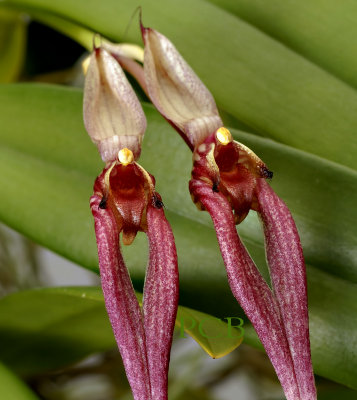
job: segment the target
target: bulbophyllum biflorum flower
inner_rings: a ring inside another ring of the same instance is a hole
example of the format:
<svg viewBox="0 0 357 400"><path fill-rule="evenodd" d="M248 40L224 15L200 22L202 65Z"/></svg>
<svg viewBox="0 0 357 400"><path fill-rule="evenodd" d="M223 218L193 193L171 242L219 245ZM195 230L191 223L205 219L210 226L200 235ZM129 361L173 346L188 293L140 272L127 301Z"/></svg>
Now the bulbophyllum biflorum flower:
<svg viewBox="0 0 357 400"><path fill-rule="evenodd" d="M173 234L164 214L161 197L155 190L155 179L135 161L140 156L141 142L146 126L146 120L140 104L117 61L102 46L94 49L90 59L85 81L84 98L84 122L89 135L97 147L106 165L103 171L97 178L94 185L94 193L90 200L91 209L94 217L101 279L106 308L123 361L126 372L135 400L167 400L167 378L172 337L178 304L178 275L176 251ZM149 244L149 257L143 295L143 308L141 309L135 294L130 277L121 253L119 241L120 234L125 245L132 243L138 231L146 232Z"/></svg>
<svg viewBox="0 0 357 400"><path fill-rule="evenodd" d="M144 55L144 74L146 90L157 109L179 132L193 152L193 170L189 187L193 200L199 208L208 211L213 221L232 292L252 323L274 367L288 399L312 400L317 398L311 361L308 318L306 272L303 255L297 230L290 212L285 204L273 191L267 181L273 175L266 166L249 148L233 140L229 131L224 127L211 94L167 38L155 30L141 27L145 46ZM259 272L239 237L235 225L243 221L250 210L256 211L261 219L265 237L265 245L271 280L272 290Z"/></svg>

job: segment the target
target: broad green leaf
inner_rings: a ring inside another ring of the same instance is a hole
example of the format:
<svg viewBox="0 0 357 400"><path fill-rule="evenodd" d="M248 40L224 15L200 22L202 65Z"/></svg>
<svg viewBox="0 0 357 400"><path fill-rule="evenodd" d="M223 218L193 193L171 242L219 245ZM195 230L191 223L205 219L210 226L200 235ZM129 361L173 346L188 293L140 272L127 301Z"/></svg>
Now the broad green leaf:
<svg viewBox="0 0 357 400"><path fill-rule="evenodd" d="M31 391L25 384L4 365L0 362L0 379L1 397L5 400L38 400L38 397L33 393Z"/></svg>
<svg viewBox="0 0 357 400"><path fill-rule="evenodd" d="M331 0L316 0L312 1L290 0L271 0L267 2L263 0L208 0L212 3L236 15L269 35L343 80L352 86L357 87L357 45L355 39L357 35L357 26L355 17L357 13L357 3L352 0L337 1Z"/></svg>
<svg viewBox="0 0 357 400"><path fill-rule="evenodd" d="M81 91L50 86L21 85L0 87L0 103L3 125L0 135L0 185L2 189L0 200L0 219L44 245L88 268L97 269L96 249L93 228L88 202L94 177L102 168L99 155L84 130L81 114ZM356 175L348 169L271 141L238 132L233 133L252 147L260 156L263 151L275 173L276 188L292 209L302 233L308 263L315 266L308 267L313 353L316 373L355 388L357 379L357 344L350 339L357 327L356 312L357 297L356 284L333 276L323 269L347 279L356 277L353 254L356 250L355 230ZM181 304L221 317L243 315L229 291L214 232L206 214L198 211L190 200L187 187L191 166L191 154L183 142L168 124L149 106L145 106L149 127L145 137L141 163L156 176L158 191L162 194L177 243L180 268ZM147 258L147 246L144 234L139 234L133 245L123 250L136 288L141 291ZM263 244L257 233L259 229L253 215L238 228L254 259L265 275Z"/></svg>
<svg viewBox="0 0 357 400"><path fill-rule="evenodd" d="M25 291L10 295L0 300L0 329L1 347L0 356L1 360L22 375L34 374L61 367L77 361L91 353L107 350L115 346L115 343L108 319L105 316L105 310L100 291L95 288L84 291L74 289L64 290L58 289Z"/></svg>
<svg viewBox="0 0 357 400"><path fill-rule="evenodd" d="M2 4L23 10L54 14L97 32L115 41L122 40L140 43L139 30L136 25L123 37L126 28L137 6L142 6L144 24L154 27L169 37L212 92L219 106L233 116L261 134L352 168L357 167L357 138L354 131L357 121L357 91L323 69L237 17L203 0L159 0L155 1L109 0L97 2L62 0L6 0ZM345 17L349 17L348 10L338 17L342 27ZM347 41L350 37L339 30L340 35Z"/></svg>
<svg viewBox="0 0 357 400"><path fill-rule="evenodd" d="M93 353L110 349L116 346L114 338L105 309L103 296L100 288L90 287L70 287L66 288L49 288L24 291L10 295L0 300L0 340L1 344L0 359L5 362L22 375L30 375L65 366ZM227 324L213 317L195 310L180 306L177 315L177 326L182 330L178 340L187 337L184 333L189 335L210 355L216 359L234 350L243 340L238 329L233 328L231 333L227 328Z"/></svg>
<svg viewBox="0 0 357 400"><path fill-rule="evenodd" d="M5 9L0 9L0 83L11 82L17 80L23 64L26 40L26 24L24 16L16 12L9 11Z"/></svg>

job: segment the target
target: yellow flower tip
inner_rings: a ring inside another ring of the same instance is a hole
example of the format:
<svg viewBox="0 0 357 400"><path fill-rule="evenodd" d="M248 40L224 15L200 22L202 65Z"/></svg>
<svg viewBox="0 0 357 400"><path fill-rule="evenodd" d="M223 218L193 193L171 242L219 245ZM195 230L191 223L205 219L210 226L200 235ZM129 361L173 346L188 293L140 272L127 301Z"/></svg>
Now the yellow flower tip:
<svg viewBox="0 0 357 400"><path fill-rule="evenodd" d="M133 153L130 149L126 148L122 148L118 153L118 159L121 164L125 166L126 166L134 161L134 157Z"/></svg>
<svg viewBox="0 0 357 400"><path fill-rule="evenodd" d="M216 137L220 144L225 145L226 145L232 142L233 140L232 136L229 130L224 127L220 127L216 132Z"/></svg>
<svg viewBox="0 0 357 400"><path fill-rule="evenodd" d="M87 57L86 57L82 63L82 66L83 74L86 76L89 66L90 62L90 56L89 56Z"/></svg>

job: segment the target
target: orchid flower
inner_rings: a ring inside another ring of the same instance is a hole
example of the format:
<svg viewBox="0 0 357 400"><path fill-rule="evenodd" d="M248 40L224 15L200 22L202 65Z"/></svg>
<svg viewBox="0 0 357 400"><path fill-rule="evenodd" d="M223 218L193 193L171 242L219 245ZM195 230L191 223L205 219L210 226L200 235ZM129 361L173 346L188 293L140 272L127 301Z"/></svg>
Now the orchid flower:
<svg viewBox="0 0 357 400"><path fill-rule="evenodd" d="M145 44L143 69L134 68L123 58L117 55L117 59L140 83L157 109L178 132L193 152L193 168L189 188L193 200L200 210L206 210L212 218L231 290L253 325L273 365L288 400L315 400L316 394L310 349L308 317L306 271L298 232L290 212L285 204L275 193L266 180L272 178L273 174L251 149L234 140L228 129L224 127L212 95L168 39L157 31L141 26L142 35ZM264 231L266 252L271 280L272 290L260 273L239 237L235 225L242 222L250 210L258 212Z"/></svg>
<svg viewBox="0 0 357 400"><path fill-rule="evenodd" d="M155 190L155 178L136 162L140 154L141 143L146 126L146 119L140 104L117 61L101 46L95 48L91 55L85 81L83 110L85 127L106 165L103 171L97 178L94 185L94 193L89 202L94 218L102 287L107 311L135 400L167 400L167 378L172 338L178 303L178 275L176 251L173 234L164 214L161 197ZM130 245L139 231L146 232L149 244L149 257L143 295L143 309L139 306L129 274L120 251L119 238L121 234L124 245Z"/></svg>
<svg viewBox="0 0 357 400"><path fill-rule="evenodd" d="M317 398L311 361L309 335L306 274L303 255L297 230L290 212L285 204L274 192L265 179L272 178L272 174L265 165L249 148L233 140L229 131L224 127L211 94L169 40L157 31L142 27L142 33L145 46L144 57L144 74L147 91L152 102L164 117L173 125L193 151L193 170L189 187L193 200L200 209L208 211L213 221L232 292L252 323L276 371L288 399L312 400ZM265 245L272 286L272 290L264 280L238 236L235 224L241 223L251 209L257 212L262 222L265 238Z"/></svg>

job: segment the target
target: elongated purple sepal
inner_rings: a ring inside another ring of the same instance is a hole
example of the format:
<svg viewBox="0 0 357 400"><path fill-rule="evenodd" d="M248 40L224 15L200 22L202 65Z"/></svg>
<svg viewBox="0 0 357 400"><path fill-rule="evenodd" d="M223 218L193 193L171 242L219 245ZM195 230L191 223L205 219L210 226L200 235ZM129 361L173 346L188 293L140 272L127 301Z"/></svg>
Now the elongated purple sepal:
<svg viewBox="0 0 357 400"><path fill-rule="evenodd" d="M135 400L151 400L150 380L146 352L146 345L142 313L133 288L132 283L119 248L119 232L114 215L110 207L100 208L102 198L97 195L92 195L90 204L95 221L95 229L98 251L99 263L102 287L106 307L118 347L122 357L125 369Z"/></svg>
<svg viewBox="0 0 357 400"><path fill-rule="evenodd" d="M300 398L292 360L283 324L277 303L269 287L262 277L241 241L236 231L234 219L230 204L222 194L214 192L211 187L201 180L190 180L190 192L203 206L210 214L214 224L220 248L225 265L230 286L233 294L241 306L254 327L274 367L288 400L296 400Z"/></svg>
<svg viewBox="0 0 357 400"><path fill-rule="evenodd" d="M168 373L171 344L178 304L179 286L179 281L176 250L174 239L170 226L164 214L161 203L159 203L159 208L149 205L147 211L147 220L148 228L147 233L149 244L149 260L144 289L144 295L143 306L147 353L150 375L152 395L152 399L159 400L167 400Z"/></svg>
<svg viewBox="0 0 357 400"><path fill-rule="evenodd" d="M309 336L307 293L306 270L299 236L295 223L289 210L285 204L276 194L265 180L259 179L256 190L256 195L259 205L258 212L263 225L265 238L267 260L269 266L273 289L283 319L293 361L296 375L300 390L302 400L316 400L316 391L312 367Z"/></svg>

